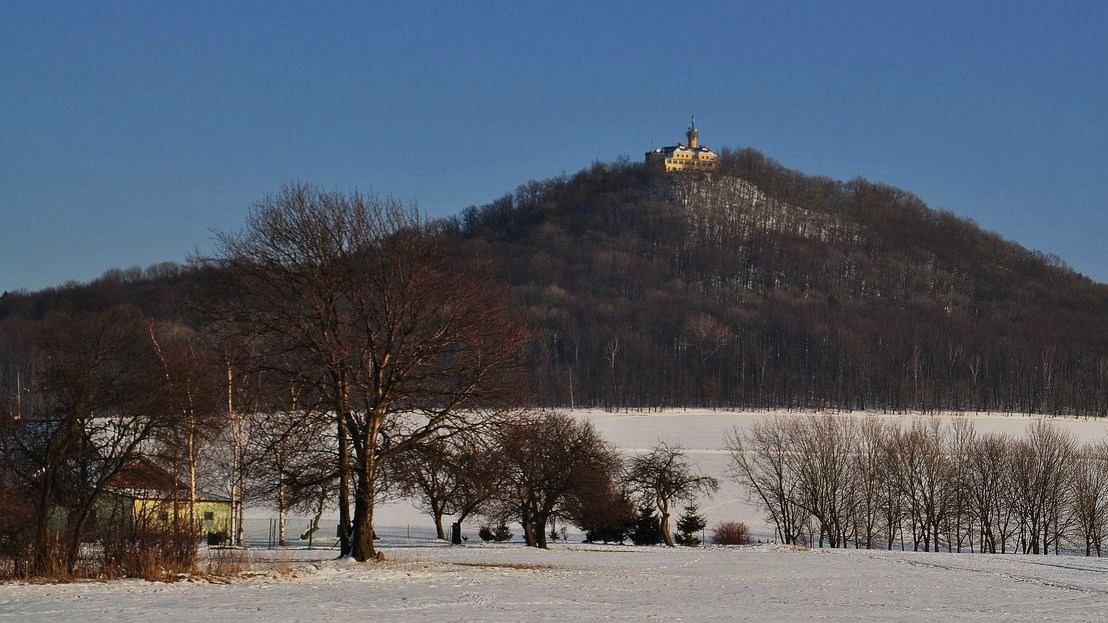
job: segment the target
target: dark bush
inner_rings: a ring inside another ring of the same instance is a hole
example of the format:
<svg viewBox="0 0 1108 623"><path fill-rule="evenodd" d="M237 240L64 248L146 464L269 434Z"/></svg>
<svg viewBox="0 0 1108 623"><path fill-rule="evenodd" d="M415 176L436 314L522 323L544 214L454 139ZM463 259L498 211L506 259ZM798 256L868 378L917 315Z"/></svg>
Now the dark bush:
<svg viewBox="0 0 1108 623"><path fill-rule="evenodd" d="M711 539L713 544L722 545L747 545L751 543L751 540L748 526L744 522L729 521L718 523L713 531Z"/></svg>
<svg viewBox="0 0 1108 623"><path fill-rule="evenodd" d="M634 504L626 493L610 487L606 490L598 491L591 495L575 497L571 506L570 515L575 524L585 532L585 542L623 543L635 527L637 515Z"/></svg>

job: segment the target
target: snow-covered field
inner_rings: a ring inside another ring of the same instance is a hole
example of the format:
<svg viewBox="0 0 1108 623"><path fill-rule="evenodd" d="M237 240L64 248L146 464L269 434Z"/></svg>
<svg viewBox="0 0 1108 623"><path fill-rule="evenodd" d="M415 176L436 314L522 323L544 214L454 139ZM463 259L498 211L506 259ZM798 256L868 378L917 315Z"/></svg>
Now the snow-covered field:
<svg viewBox="0 0 1108 623"><path fill-rule="evenodd" d="M763 514L748 502L745 491L727 476L731 459L725 448L727 433L736 428L744 430L752 424L767 417L807 418L822 417L823 413L803 412L781 412L777 413L698 410L674 410L657 413L608 413L598 410L579 410L573 412L576 416L590 420L602 435L628 455L645 451L661 441L684 446L689 462L698 466L704 473L719 478L721 490L711 498L699 500L699 507L711 526L720 521L734 520L748 523L755 538L772 539L773 530L766 522ZM984 414L960 414L956 416L924 416L874 413L851 413L841 417L877 418L907 426L916 418L930 419L937 418L946 423L953 417L970 419L979 433L1003 432L1020 437L1036 419L1025 415ZM378 522L386 532L393 534L427 534L429 524L427 516L416 513L407 503L389 503L377 511ZM1073 434L1082 442L1108 439L1108 421L1064 418L1048 418L1058 427ZM578 534L570 527L571 540ZM468 531L476 535L476 523Z"/></svg>
<svg viewBox="0 0 1108 623"><path fill-rule="evenodd" d="M251 550L256 575L226 583L195 581L161 584L132 581L0 586L0 621L260 621L564 621L717 620L736 621L853 620L898 621L1108 621L1108 560L1077 557L947 554L853 550L794 550L778 546L676 548L558 544L546 552L514 545L449 547L426 539L428 520L403 503L393 503L379 513L380 548L390 557L387 563L360 565L332 560L335 550ZM725 479L728 460L723 437L733 426L744 427L767 414L696 411L638 415L583 412L610 441L632 454L663 440L686 446L689 459L724 482L721 492L701 505L711 521L745 519L763 536L769 532L758 512L747 503L740 489ZM1032 420L1024 416L972 416L979 430L1021 433ZM1058 419L1057 424L1084 440L1100 440L1108 433L1108 423ZM907 416L863 415L903 419Z"/></svg>
<svg viewBox="0 0 1108 623"><path fill-rule="evenodd" d="M683 549L558 545L546 552L515 546L418 547L384 544L393 561L368 565L285 563L286 576L261 576L228 584L192 582L157 584L136 581L0 587L0 621L25 622L236 621L378 621L394 623L452 621L512 622L551 621L858 621L1108 621L1108 560L1067 557L935 554L850 550L791 551L777 546Z"/></svg>

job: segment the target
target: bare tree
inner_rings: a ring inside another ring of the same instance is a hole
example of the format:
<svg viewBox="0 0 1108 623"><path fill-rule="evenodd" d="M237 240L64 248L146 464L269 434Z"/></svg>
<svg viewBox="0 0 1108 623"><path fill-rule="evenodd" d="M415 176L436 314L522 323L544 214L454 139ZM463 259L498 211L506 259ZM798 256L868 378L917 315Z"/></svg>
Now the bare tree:
<svg viewBox="0 0 1108 623"><path fill-rule="evenodd" d="M1074 476L1069 485L1073 490L1070 495L1073 504L1074 526L1077 535L1085 545L1085 555L1091 555L1095 551L1099 555L1108 533L1108 443L1102 441L1098 443L1090 443L1081 449L1075 465Z"/></svg>
<svg viewBox="0 0 1108 623"><path fill-rule="evenodd" d="M667 546L674 547L669 520L672 508L679 502L691 502L701 495L711 495L720 489L717 478L695 473L685 459L685 449L661 442L646 454L631 457L628 462L627 479L630 486L642 499L644 503L652 504L658 509L663 538Z"/></svg>
<svg viewBox="0 0 1108 623"><path fill-rule="evenodd" d="M247 364L252 370L265 369L315 386L321 404L319 410L333 418L337 431L340 477L339 500L341 555L351 553L350 517L351 466L348 427L351 408L351 359L354 348L346 309L351 288L359 278L349 257L361 249L372 234L365 218L369 209L362 197L331 196L306 185L284 187L278 195L266 197L254 207L241 234L223 233L218 236L219 256L213 263L219 268L216 293L204 293L201 301L217 321L216 327L236 332L248 347L238 350L251 356ZM228 364L229 381L233 368Z"/></svg>
<svg viewBox="0 0 1108 623"><path fill-rule="evenodd" d="M948 550L953 549L960 552L967 543L973 548L973 531L975 516L970 510L971 504L969 491L970 481L970 459L971 449L977 445L978 437L972 421L966 418L956 418L950 423L947 442L948 472L948 504L945 518Z"/></svg>
<svg viewBox="0 0 1108 623"><path fill-rule="evenodd" d="M969 447L966 459L966 490L970 510L978 527L979 551L991 553L1005 553L1012 508L1006 503L1005 490L1010 458L1008 450L1011 440L1004 435L988 434L978 438L976 443Z"/></svg>
<svg viewBox="0 0 1108 623"><path fill-rule="evenodd" d="M359 561L373 559L373 512L382 464L437 436L474 428L511 408L520 385L512 380L524 334L512 321L507 298L493 281L487 265L454 256L432 224L425 223L414 210L397 203L356 194L327 193L301 184L261 201L250 214L244 233L220 236L220 265L228 282L221 313L244 333L262 337L256 365L271 367L312 386L324 408L315 411L335 417L338 443L340 528L346 552ZM349 514L347 492L353 487L353 518Z"/></svg>
<svg viewBox="0 0 1108 623"><path fill-rule="evenodd" d="M796 503L820 523L820 545L826 540L831 548L845 546L854 509L855 489L852 452L856 427L852 418L829 415L811 418L792 429L795 438L790 459L795 462L798 479Z"/></svg>
<svg viewBox="0 0 1108 623"><path fill-rule="evenodd" d="M495 461L495 453L488 452L479 446L480 442L469 436L461 444L455 443L455 439L436 439L418 446L394 459L389 467L394 482L400 494L412 498L421 511L431 516L436 530L436 539L447 540L442 520L445 515L469 515L478 509L484 497L479 493L489 488L481 481L495 477L482 468L482 457L488 457ZM463 516L458 519L458 524L465 520Z"/></svg>
<svg viewBox="0 0 1108 623"><path fill-rule="evenodd" d="M338 482L338 466L336 462L334 431L326 417L319 417L313 413L298 410L294 400L288 410L275 410L252 413L248 421L245 455L248 479L247 496L254 500L267 502L277 510L277 538L280 545L287 545L287 518L290 511L298 509L318 516L335 502L329 494L337 493Z"/></svg>
<svg viewBox="0 0 1108 623"><path fill-rule="evenodd" d="M913 536L913 548L918 549L921 544L925 550L938 550L951 494L948 481L950 469L941 424L937 419L927 422L916 419L907 430L899 431L893 442L897 447L895 455L897 462L896 474L898 490L904 501Z"/></svg>
<svg viewBox="0 0 1108 623"><path fill-rule="evenodd" d="M1007 474L1008 493L1006 503L1011 509L1015 522L1013 536L1016 540L1014 546L1024 553L1039 553L1040 543L1039 538L1042 521L1041 505L1038 498L1042 490L1037 486L1038 472L1037 460L1035 450L1026 439L1019 439L1009 449L1009 470Z"/></svg>
<svg viewBox="0 0 1108 623"><path fill-rule="evenodd" d="M451 466L455 473L455 477L459 485L454 494L454 503L453 522L451 526L451 542L456 545L462 544L463 540L461 529L463 522L473 515L481 513L495 496L499 482L504 470L501 454L496 447L496 435L482 432L478 434L469 434L450 440L458 450L451 458Z"/></svg>
<svg viewBox="0 0 1108 623"><path fill-rule="evenodd" d="M183 471L189 494L188 525L196 525L195 511L200 475L201 456L221 425L218 382L207 351L201 339L192 328L176 323L155 324L151 319L147 323L147 336L164 377L164 398L168 416L176 419L174 426L168 428L160 440L162 447L161 455L179 473Z"/></svg>
<svg viewBox="0 0 1108 623"><path fill-rule="evenodd" d="M1083 542L1086 556L1091 556L1094 550L1097 556L1101 556L1104 540L1108 533L1108 444L1102 442L1084 446L1075 462L1071 483L1072 491L1071 496L1076 534Z"/></svg>
<svg viewBox="0 0 1108 623"><path fill-rule="evenodd" d="M892 424L887 426L880 459L883 471L883 475L878 493L879 498L878 505L881 515L880 519L884 531L887 549L892 550L899 538L902 550L904 547L903 521L908 513L904 497L901 494L901 484L903 477L900 473L901 466L899 440L903 437L898 425Z"/></svg>
<svg viewBox="0 0 1108 623"><path fill-rule="evenodd" d="M853 456L852 465L855 498L853 504L853 522L857 535L855 543L868 549L873 549L879 536L882 514L882 490L887 477L885 456L888 433L887 426L878 418L867 418L862 421L857 430L857 449Z"/></svg>
<svg viewBox="0 0 1108 623"><path fill-rule="evenodd" d="M1056 554L1070 522L1070 518L1067 513L1066 496L1069 491L1072 473L1072 466L1077 455L1077 442L1074 436L1043 420L1039 420L1029 426L1026 441L1034 457L1034 467L1028 507L1031 514L1031 524L1039 528L1030 535L1030 552L1047 554L1053 545Z"/></svg>
<svg viewBox="0 0 1108 623"><path fill-rule="evenodd" d="M754 423L747 434L736 428L728 433L726 444L732 458L731 477L746 488L755 502L765 510L774 526L777 538L787 544L795 544L806 521L807 513L797 505L795 501L799 479L792 456L794 450L790 433L791 421L783 417L777 416Z"/></svg>
<svg viewBox="0 0 1108 623"><path fill-rule="evenodd" d="M498 520L516 519L523 527L527 545L547 548L545 527L555 516L571 514L570 508L576 498L594 491L609 489L620 464L618 454L596 432L591 423L557 412L544 412L501 428L497 434L501 468L500 483L494 504L488 513Z"/></svg>

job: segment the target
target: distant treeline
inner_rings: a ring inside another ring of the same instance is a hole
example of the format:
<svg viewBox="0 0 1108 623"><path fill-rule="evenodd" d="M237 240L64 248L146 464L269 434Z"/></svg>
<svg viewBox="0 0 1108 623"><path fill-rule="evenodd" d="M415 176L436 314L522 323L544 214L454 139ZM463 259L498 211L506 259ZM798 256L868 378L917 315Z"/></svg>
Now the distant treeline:
<svg viewBox="0 0 1108 623"><path fill-rule="evenodd" d="M490 259L510 288L533 337L527 349L531 389L536 405L644 409L697 406L927 410L946 409L1108 415L1108 288L1070 270L1056 257L1029 250L947 212L932 210L909 192L859 179L843 182L791 171L751 149L721 153L721 172L712 176L653 176L635 163L596 164L574 175L530 182L482 207L471 207L440 224L444 233L467 253ZM25 319L42 317L49 310L101 309L127 302L156 317L194 324L183 293L211 276L204 271L163 265L112 272L92 283L0 296L0 331L12 334ZM0 368L0 382L14 380Z"/></svg>

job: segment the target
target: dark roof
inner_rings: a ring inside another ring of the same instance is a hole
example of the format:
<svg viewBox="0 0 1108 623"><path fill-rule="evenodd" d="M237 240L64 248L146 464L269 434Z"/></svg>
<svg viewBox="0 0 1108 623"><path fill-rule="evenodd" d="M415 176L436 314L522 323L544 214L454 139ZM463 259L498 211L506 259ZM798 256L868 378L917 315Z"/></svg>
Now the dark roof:
<svg viewBox="0 0 1108 623"><path fill-rule="evenodd" d="M168 493L187 491L188 487L176 479L167 471L148 459L144 457L136 460L118 472L108 483L112 488L120 489L153 491Z"/></svg>
<svg viewBox="0 0 1108 623"><path fill-rule="evenodd" d="M153 461L145 457L137 459L114 476L108 483L109 487L126 496L138 498L159 497L163 498L176 497L188 497L189 487ZM213 502L230 502L230 497L206 492L198 492L196 501Z"/></svg>

